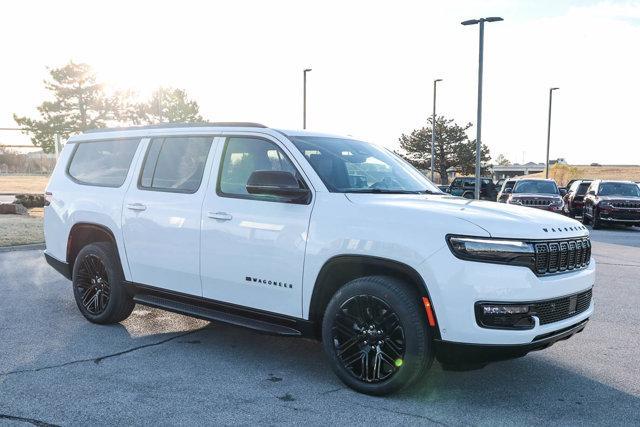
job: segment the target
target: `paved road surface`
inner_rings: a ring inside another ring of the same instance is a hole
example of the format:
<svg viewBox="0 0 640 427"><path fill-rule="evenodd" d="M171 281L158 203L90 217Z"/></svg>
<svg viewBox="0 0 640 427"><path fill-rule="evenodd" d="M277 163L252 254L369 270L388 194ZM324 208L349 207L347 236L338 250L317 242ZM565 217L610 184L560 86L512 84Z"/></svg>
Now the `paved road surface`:
<svg viewBox="0 0 640 427"><path fill-rule="evenodd" d="M594 254L599 262L596 290L597 310L586 330L572 339L521 359L498 363L473 372L444 372L437 363L419 385L392 397L378 398L361 395L345 388L330 371L319 344L308 340L272 337L139 306L128 320L116 326L96 326L85 321L75 307L69 283L46 265L40 251L0 252L0 424L21 425L25 423L78 424L302 424L405 424L485 425L508 424L615 425L640 425L640 228L633 231L594 231Z"/></svg>

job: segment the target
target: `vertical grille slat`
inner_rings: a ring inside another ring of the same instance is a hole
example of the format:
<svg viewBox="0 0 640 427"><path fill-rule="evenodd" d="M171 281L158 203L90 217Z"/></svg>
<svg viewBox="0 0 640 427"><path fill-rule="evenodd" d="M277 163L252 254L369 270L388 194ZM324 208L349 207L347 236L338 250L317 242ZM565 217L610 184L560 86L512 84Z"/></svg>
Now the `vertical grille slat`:
<svg viewBox="0 0 640 427"><path fill-rule="evenodd" d="M535 253L535 270L536 274L541 275L572 271L578 269L588 267L591 255L591 246L589 238L577 238L564 240L534 243Z"/></svg>

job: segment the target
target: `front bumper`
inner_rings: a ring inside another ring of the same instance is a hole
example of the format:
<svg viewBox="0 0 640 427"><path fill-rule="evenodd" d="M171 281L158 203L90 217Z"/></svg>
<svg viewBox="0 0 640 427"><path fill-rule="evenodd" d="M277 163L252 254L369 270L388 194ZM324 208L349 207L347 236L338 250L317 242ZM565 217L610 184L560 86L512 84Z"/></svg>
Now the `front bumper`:
<svg viewBox="0 0 640 427"><path fill-rule="evenodd" d="M72 273L69 264L65 262L61 261L49 254L45 250L44 255L46 260L48 264L65 277L70 280L72 279Z"/></svg>
<svg viewBox="0 0 640 427"><path fill-rule="evenodd" d="M454 365L482 365L491 362L516 358L521 357L532 351L542 350L552 345L556 342L568 339L574 335L583 331L589 319L585 319L577 323L568 327L546 334L535 337L531 343L505 345L473 344L454 342L439 340L435 340L435 346L436 358L440 363Z"/></svg>
<svg viewBox="0 0 640 427"><path fill-rule="evenodd" d="M499 329L480 326L476 318L475 305L479 302L522 304L559 299L585 292L594 287L596 272L596 263L594 257L586 268L563 273L537 276L528 268L524 267L461 260L455 257L447 246L435 253L418 267L428 289L438 328L438 339L448 342L473 345L528 345L545 335L554 333L579 323L591 317L595 304L593 298L587 309L556 321L540 321L540 317L534 317L534 326L529 329Z"/></svg>

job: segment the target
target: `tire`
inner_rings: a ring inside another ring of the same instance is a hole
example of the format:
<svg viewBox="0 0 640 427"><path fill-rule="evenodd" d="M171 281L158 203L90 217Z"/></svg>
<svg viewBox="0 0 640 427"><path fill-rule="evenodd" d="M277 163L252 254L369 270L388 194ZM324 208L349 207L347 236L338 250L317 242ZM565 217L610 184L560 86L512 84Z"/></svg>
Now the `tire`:
<svg viewBox="0 0 640 427"><path fill-rule="evenodd" d="M472 192L468 191L463 193L462 197L466 199L473 199L475 198L475 194Z"/></svg>
<svg viewBox="0 0 640 427"><path fill-rule="evenodd" d="M334 372L346 385L359 392L372 395L387 395L406 387L422 376L431 365L434 357L432 330L427 324L425 309L418 294L405 283L392 277L380 276L370 276L353 280L338 290L330 301L325 311L322 327L323 346ZM343 347L341 355L338 347ZM372 311L378 315L371 316ZM379 368L376 372L376 361Z"/></svg>
<svg viewBox="0 0 640 427"><path fill-rule="evenodd" d="M585 225L589 225L590 222L588 216L587 218L586 210L583 210L582 221L583 224Z"/></svg>
<svg viewBox="0 0 640 427"><path fill-rule="evenodd" d="M599 213L595 208L591 211L593 212L592 224L592 228L593 230L597 230L602 228L602 224L600 220L598 219Z"/></svg>
<svg viewBox="0 0 640 427"><path fill-rule="evenodd" d="M78 254L74 263L72 281L74 295L77 306L86 319L96 324L108 324L117 323L127 318L134 309L135 304L132 298L126 291L123 285L124 277L120 263L112 244L105 242L96 242L83 247Z"/></svg>

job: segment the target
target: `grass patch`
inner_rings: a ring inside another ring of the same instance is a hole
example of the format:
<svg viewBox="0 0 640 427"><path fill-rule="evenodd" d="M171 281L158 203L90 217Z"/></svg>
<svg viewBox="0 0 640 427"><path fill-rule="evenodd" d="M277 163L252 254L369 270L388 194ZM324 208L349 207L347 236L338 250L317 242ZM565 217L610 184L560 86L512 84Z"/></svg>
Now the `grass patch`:
<svg viewBox="0 0 640 427"><path fill-rule="evenodd" d="M12 194L25 193L36 193L43 194L49 179L49 176L32 175L0 175L0 193L8 193Z"/></svg>
<svg viewBox="0 0 640 427"><path fill-rule="evenodd" d="M29 244L40 243L44 242L43 225L43 208L36 208L29 210L29 215L0 215L0 246L7 246Z"/></svg>

